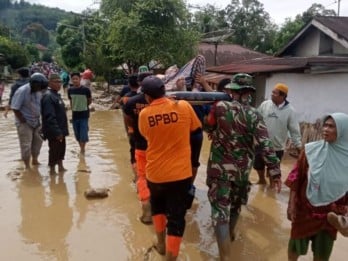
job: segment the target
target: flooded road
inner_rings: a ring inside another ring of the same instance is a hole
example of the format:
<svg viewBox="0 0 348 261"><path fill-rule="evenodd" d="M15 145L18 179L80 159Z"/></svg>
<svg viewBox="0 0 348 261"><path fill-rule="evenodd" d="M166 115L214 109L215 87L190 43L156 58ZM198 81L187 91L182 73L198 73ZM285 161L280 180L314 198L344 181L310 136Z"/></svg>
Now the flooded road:
<svg viewBox="0 0 348 261"><path fill-rule="evenodd" d="M144 260L145 253L155 240L153 227L144 225L139 221L140 207L132 181L133 175L129 163L128 142L124 130L121 111L98 111L91 114L90 123L90 141L87 145L85 157L80 157L78 153L79 149L70 126L70 135L67 140L67 151L64 163L68 171L61 175L50 176L47 165L48 157L48 146L46 141L43 145L39 159L42 164L30 171L24 171L20 157L18 141L12 112L8 119L0 117L0 166L1 170L0 181L0 248L0 260L21 260L32 261L43 260L72 261L107 260ZM233 244L234 260L240 261L259 260L286 260L287 243L289 235L290 223L286 218L286 206L289 192L286 188L279 194L263 186L253 185L248 206L243 208L237 227L237 239ZM178 260L218 260L218 251L210 220L210 207L206 196L205 171L209 148L209 142L205 139L201 157L201 166L196 180L197 196L191 209L186 216L187 224ZM110 194L108 198L97 200L86 200L83 192L90 187L110 187ZM332 260L342 261L346 260L348 239L339 236L333 251ZM285 158L282 168L285 177L293 163L293 159ZM22 178L13 181L5 174L16 170L22 172ZM150 252L147 260L163 260L156 252ZM254 172L251 177L252 183L257 180ZM299 260L312 260L309 255Z"/></svg>

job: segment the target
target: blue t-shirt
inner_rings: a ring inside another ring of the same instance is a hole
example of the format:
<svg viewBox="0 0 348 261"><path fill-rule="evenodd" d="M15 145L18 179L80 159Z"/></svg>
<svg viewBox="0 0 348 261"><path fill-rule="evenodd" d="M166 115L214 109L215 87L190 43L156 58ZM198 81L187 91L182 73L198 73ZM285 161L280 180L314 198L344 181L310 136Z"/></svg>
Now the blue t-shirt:
<svg viewBox="0 0 348 261"><path fill-rule="evenodd" d="M72 118L73 120L78 119L84 119L89 118L89 112L88 101L91 97L91 92L89 88L83 86L77 87L71 86L73 87L68 88L68 97L71 101L72 109L71 107L72 113Z"/></svg>

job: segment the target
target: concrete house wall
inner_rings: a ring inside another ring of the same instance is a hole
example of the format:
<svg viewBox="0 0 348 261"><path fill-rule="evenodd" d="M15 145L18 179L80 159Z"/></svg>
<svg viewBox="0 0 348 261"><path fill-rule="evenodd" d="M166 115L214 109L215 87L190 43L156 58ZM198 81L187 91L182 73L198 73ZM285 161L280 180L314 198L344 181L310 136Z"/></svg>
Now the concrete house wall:
<svg viewBox="0 0 348 261"><path fill-rule="evenodd" d="M298 114L299 122L305 122L314 123L316 120L329 113L336 112L341 112L348 113L348 88L347 84L348 80L348 73L322 74L304 74L282 73L273 74L266 80L265 99L271 98L270 97L272 90L275 84L279 82L285 82L289 87L288 100L294 107Z"/></svg>
<svg viewBox="0 0 348 261"><path fill-rule="evenodd" d="M316 30L312 30L307 34L303 37L303 41L302 41L294 47L293 54L293 56L300 57L305 57L316 56L319 54L320 38L320 32Z"/></svg>

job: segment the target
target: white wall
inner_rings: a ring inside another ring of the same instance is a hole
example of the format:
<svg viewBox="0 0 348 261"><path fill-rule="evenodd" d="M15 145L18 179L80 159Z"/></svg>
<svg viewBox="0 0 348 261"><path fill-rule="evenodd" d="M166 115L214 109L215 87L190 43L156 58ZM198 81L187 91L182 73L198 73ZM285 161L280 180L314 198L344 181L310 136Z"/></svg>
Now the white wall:
<svg viewBox="0 0 348 261"><path fill-rule="evenodd" d="M334 42L333 45L333 53L336 54L348 54L348 49L344 47L339 43L338 42Z"/></svg>
<svg viewBox="0 0 348 261"><path fill-rule="evenodd" d="M315 56L319 55L320 34L320 31L317 30L313 30L313 31L308 32L305 36L303 40L299 41L299 42L296 46L294 52L294 56L302 57L306 57Z"/></svg>
<svg viewBox="0 0 348 261"><path fill-rule="evenodd" d="M288 99L295 109L298 115L300 123L303 121L312 123L316 121L316 119L321 118L329 113L336 112L343 112L348 114L348 73L326 74L300 74L281 73L277 74L274 74L266 80L266 84L265 95L266 99L270 98L270 95L275 84L279 82L283 82L289 86Z"/></svg>

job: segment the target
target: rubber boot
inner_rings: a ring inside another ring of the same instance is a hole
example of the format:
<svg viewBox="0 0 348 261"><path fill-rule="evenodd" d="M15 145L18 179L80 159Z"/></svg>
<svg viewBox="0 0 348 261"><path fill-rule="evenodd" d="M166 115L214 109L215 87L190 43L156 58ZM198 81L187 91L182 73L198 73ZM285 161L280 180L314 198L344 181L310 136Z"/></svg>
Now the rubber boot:
<svg viewBox="0 0 348 261"><path fill-rule="evenodd" d="M152 223L152 222L151 205L149 201L146 201L142 202L142 217L141 215L140 220L143 224L147 225L151 225Z"/></svg>
<svg viewBox="0 0 348 261"><path fill-rule="evenodd" d="M238 220L239 214L237 213L230 213L229 229L230 235L230 239L232 243L235 239L235 228Z"/></svg>
<svg viewBox="0 0 348 261"><path fill-rule="evenodd" d="M170 235L167 235L166 242L166 256L165 260L168 261L175 261L177 258L179 253L181 241L182 241L182 237Z"/></svg>
<svg viewBox="0 0 348 261"><path fill-rule="evenodd" d="M218 223L215 228L215 232L217 240L218 248L219 248L220 260L223 261L227 261L231 260L230 253L230 235L229 224L225 223Z"/></svg>

